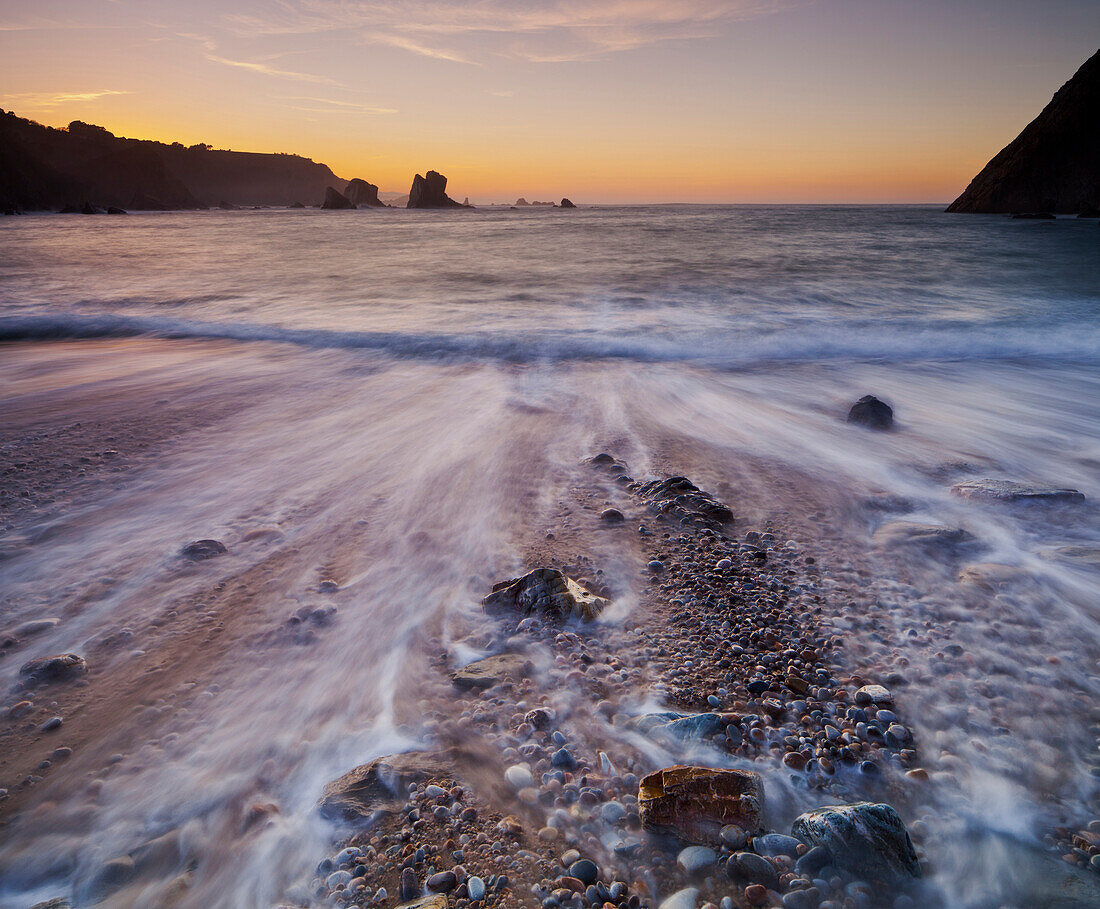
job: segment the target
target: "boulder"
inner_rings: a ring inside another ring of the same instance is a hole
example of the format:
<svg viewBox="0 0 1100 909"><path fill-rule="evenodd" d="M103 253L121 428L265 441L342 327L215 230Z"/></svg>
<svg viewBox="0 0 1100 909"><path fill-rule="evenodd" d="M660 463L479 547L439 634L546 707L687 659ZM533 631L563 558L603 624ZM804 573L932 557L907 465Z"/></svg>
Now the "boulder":
<svg viewBox="0 0 1100 909"><path fill-rule="evenodd" d="M872 395L865 395L852 405L847 416L847 422L863 426L867 428L882 431L890 430L893 426L893 411L891 407Z"/></svg>
<svg viewBox="0 0 1100 909"><path fill-rule="evenodd" d="M882 548L892 548L903 546L951 552L965 545L975 543L975 538L964 529L904 521L893 521L880 526L874 533L872 539L876 546Z"/></svg>
<svg viewBox="0 0 1100 909"><path fill-rule="evenodd" d="M574 616L587 620L595 619L607 604L607 600L588 591L558 570L549 568L538 568L521 577L498 583L482 601L485 606L518 611L525 615L537 614L556 619L567 619Z"/></svg>
<svg viewBox="0 0 1100 909"><path fill-rule="evenodd" d="M512 654L501 654L473 662L453 673L452 679L456 687L464 690L477 689L487 689L507 680L517 680L527 676L532 668L530 661L520 655Z"/></svg>
<svg viewBox="0 0 1100 909"><path fill-rule="evenodd" d="M1085 500L1085 495L1075 489L1043 486L998 479L983 479L956 484L951 489L952 494L962 498L991 500L1018 503L1079 503Z"/></svg>
<svg viewBox="0 0 1100 909"><path fill-rule="evenodd" d="M632 720L626 725L653 738L685 742L700 741L704 738L724 731L729 724L729 720L715 713L683 714L672 712L645 714Z"/></svg>
<svg viewBox="0 0 1100 909"><path fill-rule="evenodd" d="M639 496L648 502L651 511L666 517L677 519L682 523L716 527L731 522L734 518L729 508L701 490L685 477L676 476L663 480L654 480L641 485L637 490Z"/></svg>
<svg viewBox="0 0 1100 909"><path fill-rule="evenodd" d="M1073 214L1100 199L1100 79L1100 51L1097 51L1057 93L1039 115L1007 146L991 160L947 210L953 212L1011 213L1017 212Z"/></svg>
<svg viewBox="0 0 1100 909"><path fill-rule="evenodd" d="M32 686L70 680L78 677L86 672L87 666L84 658L74 653L65 653L30 660L19 669L20 680L24 686Z"/></svg>
<svg viewBox="0 0 1100 909"><path fill-rule="evenodd" d="M822 807L799 816L792 826L792 835L812 846L822 846L829 850L835 864L865 878L892 882L921 877L921 870L910 836L897 812L890 805L861 802L853 805Z"/></svg>
<svg viewBox="0 0 1100 909"><path fill-rule="evenodd" d="M560 208L565 209L574 209L577 207L571 200L567 198L563 198L560 203Z"/></svg>
<svg viewBox="0 0 1100 909"><path fill-rule="evenodd" d="M334 188L330 186L326 188L325 198L321 208L328 210L343 210L354 209L356 206L349 199Z"/></svg>
<svg viewBox="0 0 1100 909"><path fill-rule="evenodd" d="M227 552L226 546L218 540L204 539L191 542L182 548L181 555L193 561L200 561L216 557Z"/></svg>
<svg viewBox="0 0 1100 909"><path fill-rule="evenodd" d="M385 207L378 197L378 187L362 179L357 178L350 180L345 189L344 195L354 206Z"/></svg>
<svg viewBox="0 0 1100 909"><path fill-rule="evenodd" d="M461 204L450 198L446 193L447 178L435 171L428 171L425 176L415 175L410 191L407 208L411 209L462 208Z"/></svg>
<svg viewBox="0 0 1100 909"><path fill-rule="evenodd" d="M756 772L677 765L648 774L639 784L638 801L642 824L649 831L672 835L685 842L712 845L721 844L720 830L727 825L736 825L753 836L760 830L764 805L764 790L761 776Z"/></svg>
<svg viewBox="0 0 1100 909"><path fill-rule="evenodd" d="M406 795L408 785L436 779L450 779L454 777L453 764L448 754L435 752L410 752L380 758L355 768L324 787L319 806L322 815L331 820L356 821L368 821L374 812L391 805Z"/></svg>

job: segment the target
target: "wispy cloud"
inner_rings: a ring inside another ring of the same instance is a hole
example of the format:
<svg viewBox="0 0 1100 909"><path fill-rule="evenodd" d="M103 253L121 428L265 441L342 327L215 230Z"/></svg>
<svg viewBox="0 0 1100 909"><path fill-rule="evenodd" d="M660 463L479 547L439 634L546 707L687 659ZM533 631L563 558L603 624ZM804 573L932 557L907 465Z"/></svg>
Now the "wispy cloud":
<svg viewBox="0 0 1100 909"><path fill-rule="evenodd" d="M206 59L212 62L265 75L295 80L314 84L341 85L337 80L321 75L279 69L264 63L229 59L212 52L206 52Z"/></svg>
<svg viewBox="0 0 1100 909"><path fill-rule="evenodd" d="M773 14L814 0L570 0L466 0L277 0L277 9L263 18L238 15L226 16L225 23L242 34L293 35L341 31L359 41L389 45L437 59L468 64L491 55L542 63L584 60L669 41L679 41L713 37L729 24Z"/></svg>
<svg viewBox="0 0 1100 909"><path fill-rule="evenodd" d="M356 102L351 102L332 99L304 96L288 96L285 100L322 105L318 107L297 107L296 109L320 113L334 113L359 112L368 114L387 115L399 113L397 109L369 105Z"/></svg>
<svg viewBox="0 0 1100 909"><path fill-rule="evenodd" d="M95 91L69 92L40 92L5 94L0 96L4 101L19 105L22 109L31 111L53 109L66 104L92 102L104 97L133 94L129 91L109 90L99 90Z"/></svg>

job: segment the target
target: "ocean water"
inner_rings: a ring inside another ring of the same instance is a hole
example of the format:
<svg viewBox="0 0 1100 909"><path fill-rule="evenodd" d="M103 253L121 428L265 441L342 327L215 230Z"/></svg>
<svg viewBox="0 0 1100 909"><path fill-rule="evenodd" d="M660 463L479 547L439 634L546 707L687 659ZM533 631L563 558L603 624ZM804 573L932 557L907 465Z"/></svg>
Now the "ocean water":
<svg viewBox="0 0 1100 909"><path fill-rule="evenodd" d="M486 585L520 568L526 545L546 534L585 457L610 448L639 476L673 469L725 493L743 531L769 519L836 571L822 586L830 622L847 634L846 671L910 675L897 700L935 785L893 799L923 827L940 904L954 906L1011 905L1028 850L1056 825L1076 830L1099 816L1097 705L1100 685L1100 235L1094 221L947 215L932 207L659 207L542 211L268 211L146 214L117 217L34 215L0 220L0 341L32 343L0 347L1 401L38 394L48 421L50 388L112 399L138 386L164 387L165 398L240 385L240 412L203 430L182 426L168 453L126 483L11 529L12 555L0 562L0 630L43 615L63 617L25 655L83 649L109 631L132 630L135 661L168 644L144 623L209 588L212 576L254 584L247 619L225 622L233 646L195 670L190 686L136 711L121 773L77 762L51 775L50 804L0 832L0 906L81 892L103 862L171 830L197 858L189 905L268 906L301 891L332 833L312 811L322 784L357 763L424 740L405 690L409 668L431 634L473 656L456 629L470 621ZM949 495L953 483L982 476L1074 487L1088 497L1082 506L1034 509L977 503ZM966 528L979 543L967 556L933 557L874 544L874 530L895 519ZM317 581L339 573L339 632L288 653L271 635L297 607L318 603ZM871 392L895 406L898 431L875 435L844 424L847 406ZM641 568L596 538L592 554L626 596L610 621L625 621ZM192 576L170 568L181 539L225 538L232 552ZM240 831L240 807L255 797L278 803L278 819L255 834ZM959 578L973 563L1009 566L1014 580L985 588ZM152 361L119 341L147 336L182 342ZM821 794L791 791L780 801L797 809L821 803ZM100 356L73 354L94 340L116 345ZM18 665L2 660L0 688L9 689ZM157 904L158 882L146 882L145 904ZM768 785L789 786L774 768Z"/></svg>

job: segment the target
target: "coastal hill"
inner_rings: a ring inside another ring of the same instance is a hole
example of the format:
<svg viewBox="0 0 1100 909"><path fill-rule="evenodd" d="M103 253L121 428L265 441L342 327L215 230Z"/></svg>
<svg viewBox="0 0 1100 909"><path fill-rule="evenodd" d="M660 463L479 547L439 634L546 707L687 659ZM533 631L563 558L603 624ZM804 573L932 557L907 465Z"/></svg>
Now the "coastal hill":
<svg viewBox="0 0 1100 909"><path fill-rule="evenodd" d="M1100 207L1100 53L1099 49L1056 94L1039 115L973 179L962 195L948 207L947 212L982 213L1039 212L1078 213Z"/></svg>
<svg viewBox="0 0 1100 909"><path fill-rule="evenodd" d="M223 202L235 205L289 205L297 201L312 205L322 199L330 186L342 191L348 183L335 175L327 166L296 155L255 153L215 150L204 144L189 146L117 137L102 127L75 121L66 129L51 128L0 110L0 209L53 209L89 201L95 205L138 209L159 208L174 209L207 207Z"/></svg>

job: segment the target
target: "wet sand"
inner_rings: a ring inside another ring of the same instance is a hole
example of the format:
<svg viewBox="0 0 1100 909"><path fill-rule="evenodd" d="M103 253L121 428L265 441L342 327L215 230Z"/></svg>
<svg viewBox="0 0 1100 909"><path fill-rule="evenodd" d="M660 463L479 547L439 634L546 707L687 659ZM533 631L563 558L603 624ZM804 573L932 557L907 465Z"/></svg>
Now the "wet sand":
<svg viewBox="0 0 1100 909"><path fill-rule="evenodd" d="M597 864L602 882L627 885L611 903L653 905L680 887L699 886L698 900L747 902L753 882L710 868L692 875L675 865L682 846L643 833L631 798L645 773L682 761L760 771L768 797L767 830L785 834L808 807L869 799L894 804L909 827L925 868L925 884L882 887L839 872L824 883L795 874L763 899L778 903L796 878L817 888L812 905L978 905L1000 901L994 872L964 896L965 875L952 868L975 772L1057 793L1047 818L1026 818L1011 834L1083 865L1094 848L1080 837L1097 808L1065 787L1094 742L1090 729L1065 719L1086 710L1089 646L1061 653L1021 593L1019 577L982 570L983 546L914 542L890 522L922 520L912 501L870 482L862 489L709 440L704 423L677 433L678 420L619 419L614 396L585 398L586 385L623 383L622 369L582 371L561 390L529 371L451 364L427 369L370 355L352 358L212 343L139 341L5 346L5 422L0 432L3 703L0 818L6 907L60 894L105 905L303 905L318 899L345 843L373 851L354 903L399 905L399 867L418 844L442 851L412 865L418 884L455 863L499 887L481 905L536 907L553 892L569 848ZM461 747L478 757L453 774L462 796L414 794L423 825L407 828L399 811L359 833L322 819L315 808L325 783L370 758L428 747ZM478 601L496 582L547 564L609 595L611 604L598 623L532 623L486 614ZM706 529L655 516L632 483L683 474L733 509L733 522ZM527 681L464 694L450 680L459 666L496 651L524 652L533 666ZM724 725L700 742L671 742L631 724L660 710L721 714ZM30 658L68 649L81 653L89 668L78 680L18 692L18 669ZM906 740L884 736L892 722L847 716L862 685L886 684ZM220 538L229 552L198 563L179 554L189 541ZM504 771L526 761L533 770L536 794L514 792ZM1012 738L1050 752L1028 766L1013 766ZM623 463L628 480L585 459L604 450ZM1049 656L1019 671L1003 662L1025 653ZM538 730L525 717L547 707L555 719ZM1087 522L1068 510L1062 523L1087 535ZM47 617L59 621L32 634L16 630ZM600 518L609 506L624 513L622 525ZM564 746L577 766L549 763ZM928 700L934 685L958 696ZM975 619L996 604L994 625ZM1028 697L1033 716L1010 705ZM977 809L995 813L996 796Z"/></svg>

